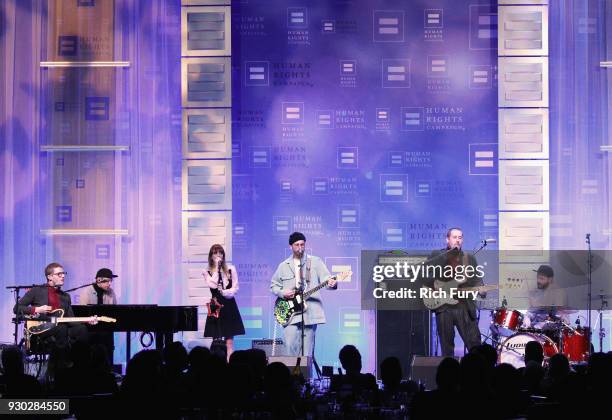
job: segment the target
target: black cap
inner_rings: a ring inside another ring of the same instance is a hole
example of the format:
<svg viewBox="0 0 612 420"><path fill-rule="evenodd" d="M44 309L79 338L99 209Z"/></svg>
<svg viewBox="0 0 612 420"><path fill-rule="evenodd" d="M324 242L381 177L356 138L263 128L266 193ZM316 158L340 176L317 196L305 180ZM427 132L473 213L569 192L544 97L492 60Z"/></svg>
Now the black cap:
<svg viewBox="0 0 612 420"><path fill-rule="evenodd" d="M102 268L98 270L95 277L97 278L101 277L102 278L115 278L119 276L114 274L113 273L110 269L106 268Z"/></svg>
<svg viewBox="0 0 612 420"><path fill-rule="evenodd" d="M547 265L540 265L538 269L536 270L537 274L546 276L547 277L554 277L554 273L553 268Z"/></svg>
<svg viewBox="0 0 612 420"><path fill-rule="evenodd" d="M306 241L306 237L300 232L293 232L289 237L289 245L291 245L296 242L302 240Z"/></svg>

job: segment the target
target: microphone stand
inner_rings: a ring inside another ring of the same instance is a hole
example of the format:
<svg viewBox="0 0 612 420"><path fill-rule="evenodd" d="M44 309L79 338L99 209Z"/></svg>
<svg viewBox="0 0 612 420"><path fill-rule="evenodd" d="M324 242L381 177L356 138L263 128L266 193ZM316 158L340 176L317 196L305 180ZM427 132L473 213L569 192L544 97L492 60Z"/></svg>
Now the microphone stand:
<svg viewBox="0 0 612 420"><path fill-rule="evenodd" d="M13 289L15 304L16 308L20 298L19 294L21 289L27 289L37 287L46 287L46 285L32 285L20 286L19 285L11 286L6 286L7 289ZM13 320L14 326L14 331L13 333L15 346L18 346L18 329L21 319L20 319L23 314L18 311L18 312Z"/></svg>
<svg viewBox="0 0 612 420"><path fill-rule="evenodd" d="M86 287L95 285L97 283L88 283L71 289L65 290L63 291L66 293L67 293L81 289Z"/></svg>
<svg viewBox="0 0 612 420"><path fill-rule="evenodd" d="M590 233L586 233L586 242L588 246L587 262L588 266L587 274L588 286L588 299L587 303L588 321L588 330L589 338L588 336L589 347L588 351L590 355L592 342L591 323L591 315L592 305L591 301L592 293L592 255L591 246Z"/></svg>

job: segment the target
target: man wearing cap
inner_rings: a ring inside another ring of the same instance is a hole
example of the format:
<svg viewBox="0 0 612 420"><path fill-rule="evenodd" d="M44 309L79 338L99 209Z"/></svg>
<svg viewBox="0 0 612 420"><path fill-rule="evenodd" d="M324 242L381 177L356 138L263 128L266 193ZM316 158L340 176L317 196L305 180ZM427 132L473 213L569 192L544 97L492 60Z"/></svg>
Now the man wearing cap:
<svg viewBox="0 0 612 420"><path fill-rule="evenodd" d="M289 238L289 245L293 254L279 264L271 280L270 291L279 298L292 299L298 290L308 291L329 279L327 289L337 289L337 282L331 275L324 263L319 257L305 254L305 235L299 232L293 232ZM306 299L307 310L303 313L304 333L304 355L312 356L314 352L316 325L326 323L320 292L316 291ZM287 355L296 356L302 354L302 344L301 340L302 328L302 314L294 315L288 326L284 326L284 339Z"/></svg>
<svg viewBox="0 0 612 420"><path fill-rule="evenodd" d="M528 314L532 325L538 328L544 328L543 322L548 321L550 317L563 315L563 309L567 307L567 295L565 290L558 287L554 280L554 270L548 265L540 265L536 271L536 289L531 290L529 294L529 303L530 309Z"/></svg>
<svg viewBox="0 0 612 420"><path fill-rule="evenodd" d="M83 289L79 297L79 304L83 305L100 304L116 304L117 300L114 292L111 286L113 279L117 277L109 268L101 268L96 274L95 283L90 286Z"/></svg>
<svg viewBox="0 0 612 420"><path fill-rule="evenodd" d="M95 283L83 289L80 294L79 299L79 304L84 305L113 305L117 304L116 296L111 286L114 278L119 277L107 268L100 268L96 274ZM113 361L114 343L114 337L113 332L104 330L104 326L89 327L89 342L93 345L97 344L103 346L106 350L107 356L110 363Z"/></svg>

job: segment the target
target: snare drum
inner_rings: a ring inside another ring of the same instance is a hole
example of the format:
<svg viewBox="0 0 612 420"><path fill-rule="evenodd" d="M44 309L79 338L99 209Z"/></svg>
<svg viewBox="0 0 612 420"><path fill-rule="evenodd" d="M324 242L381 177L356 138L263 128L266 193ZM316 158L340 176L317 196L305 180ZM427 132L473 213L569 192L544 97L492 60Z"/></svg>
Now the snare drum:
<svg viewBox="0 0 612 420"><path fill-rule="evenodd" d="M495 326L509 330L513 331L517 331L522 325L523 321L523 314L517 310L513 310L506 308L499 308L494 311L493 316L493 322Z"/></svg>
<svg viewBox="0 0 612 420"><path fill-rule="evenodd" d="M551 357L558 353L558 347L550 338L542 334L528 333L521 332L509 337L499 345L499 358L498 356L499 363L508 363L517 368L525 367L525 349L528 342L533 341L539 342L543 348L545 362Z"/></svg>
<svg viewBox="0 0 612 420"><path fill-rule="evenodd" d="M562 353L567 357L570 362L578 363L588 361L588 357L590 353L590 331L588 327L574 329L566 328L562 330Z"/></svg>

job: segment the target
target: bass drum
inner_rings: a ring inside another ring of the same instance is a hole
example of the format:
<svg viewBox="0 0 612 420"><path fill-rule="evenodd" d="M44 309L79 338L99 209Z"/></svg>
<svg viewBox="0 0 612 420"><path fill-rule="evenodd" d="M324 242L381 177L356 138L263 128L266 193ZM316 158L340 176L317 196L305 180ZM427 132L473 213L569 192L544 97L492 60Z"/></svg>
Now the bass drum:
<svg viewBox="0 0 612 420"><path fill-rule="evenodd" d="M525 348L528 342L535 341L539 342L542 346L544 351L544 357L545 363L551 357L559 352L556 344L548 337L542 334L521 332L511 336L501 343L498 349L499 358L498 359L499 363L507 363L517 368L525 367L524 355L525 357Z"/></svg>

